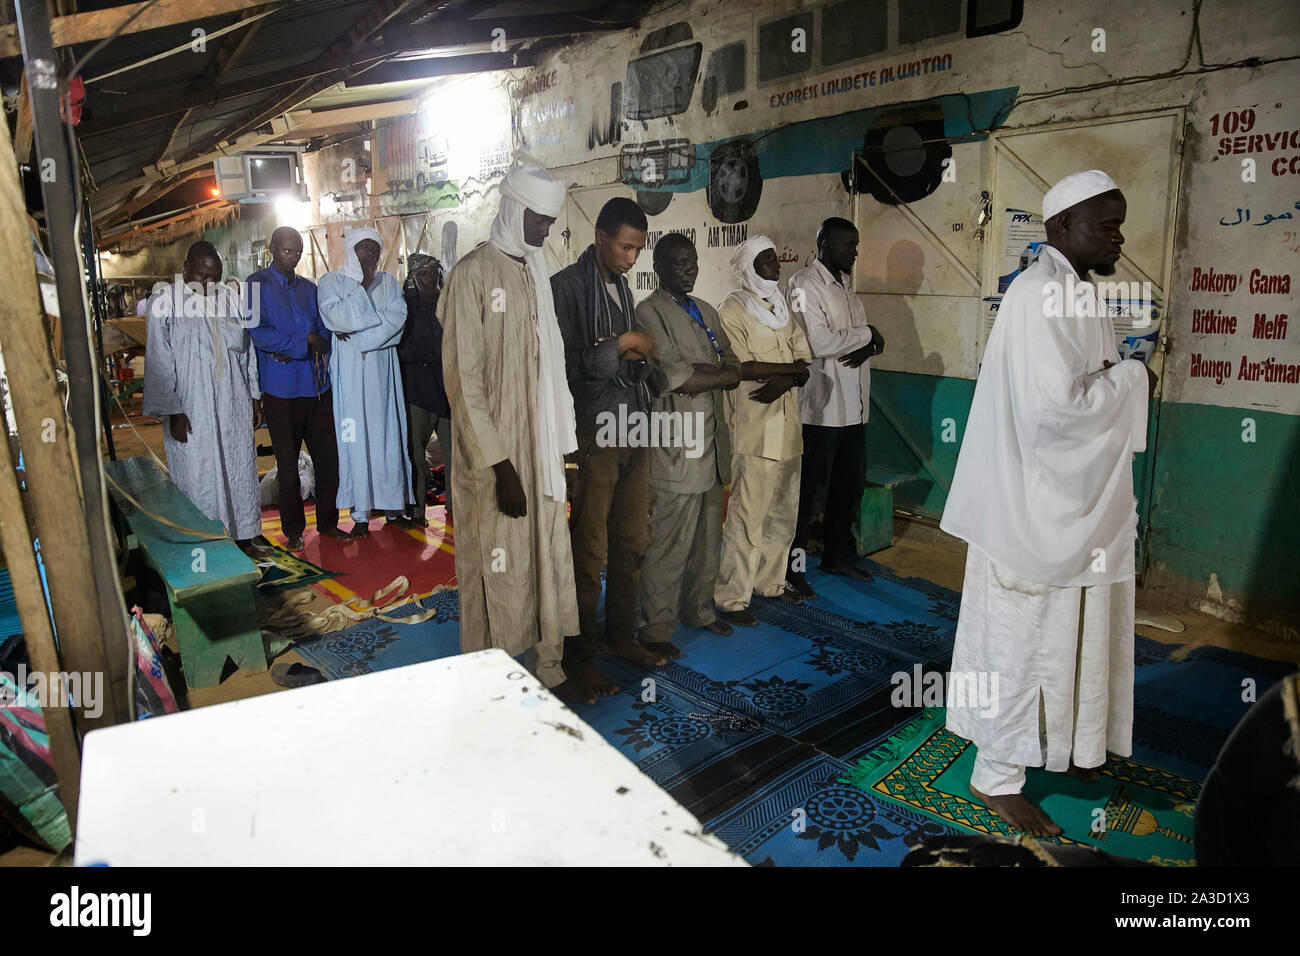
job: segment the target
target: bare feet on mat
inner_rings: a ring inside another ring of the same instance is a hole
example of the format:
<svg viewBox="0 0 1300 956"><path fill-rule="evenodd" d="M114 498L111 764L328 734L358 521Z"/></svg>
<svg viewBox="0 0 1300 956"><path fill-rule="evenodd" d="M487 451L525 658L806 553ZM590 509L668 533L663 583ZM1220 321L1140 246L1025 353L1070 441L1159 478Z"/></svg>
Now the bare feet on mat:
<svg viewBox="0 0 1300 956"><path fill-rule="evenodd" d="M772 597L772 599L795 605L802 604L804 599L799 592L795 589L793 585L788 582L782 592Z"/></svg>
<svg viewBox="0 0 1300 956"><path fill-rule="evenodd" d="M1035 837L1045 837L1057 835L1062 832L1062 828L1056 824L1035 804L1030 801L1020 793L997 796L990 796L982 793L971 786L970 792L977 800L985 805L1013 828Z"/></svg>
<svg viewBox="0 0 1300 956"><path fill-rule="evenodd" d="M269 557L273 554L273 550L269 547L260 543L253 539L245 539L236 542L238 547L249 557L256 559Z"/></svg>
<svg viewBox="0 0 1300 956"><path fill-rule="evenodd" d="M657 656L661 656L670 659L678 659L684 657L684 652L669 642L646 642L642 641L642 646Z"/></svg>
<svg viewBox="0 0 1300 956"><path fill-rule="evenodd" d="M1072 762L1066 772L1068 776L1088 782L1097 782L1100 778L1100 767L1094 768L1082 768L1077 766Z"/></svg>
<svg viewBox="0 0 1300 956"><path fill-rule="evenodd" d="M297 535L289 539L286 546L289 551L294 552L300 552L304 550L305 544L301 535Z"/></svg>
<svg viewBox="0 0 1300 956"><path fill-rule="evenodd" d="M321 537L325 537L343 541L347 541L352 540L353 536L350 532L342 530L336 527L331 528L318 528L318 533Z"/></svg>
<svg viewBox="0 0 1300 956"><path fill-rule="evenodd" d="M723 610L722 615L728 622L734 625L744 627L752 627L757 626L758 621L751 611L747 608L743 608L738 610Z"/></svg>
<svg viewBox="0 0 1300 956"><path fill-rule="evenodd" d="M834 562L829 564L823 561L819 569L824 573L840 575L866 581L873 581L873 575L869 572L855 566L849 562Z"/></svg>
<svg viewBox="0 0 1300 956"><path fill-rule="evenodd" d="M792 572L787 575L787 587L793 590L798 596L804 600L816 599L818 595L807 581L805 577L802 573Z"/></svg>
<svg viewBox="0 0 1300 956"><path fill-rule="evenodd" d="M665 665L669 656L665 653L657 652L632 641L624 642L610 642L605 644L603 649L605 653L631 662L646 668L656 668Z"/></svg>
<svg viewBox="0 0 1300 956"><path fill-rule="evenodd" d="M619 692L619 686L608 679L589 661L583 661L575 666L566 683L574 686L575 696L583 703L594 704L598 698L611 696Z"/></svg>
<svg viewBox="0 0 1300 956"><path fill-rule="evenodd" d="M733 629L730 624L719 618L707 625L705 625L705 629L715 634L722 636L727 636L733 633Z"/></svg>

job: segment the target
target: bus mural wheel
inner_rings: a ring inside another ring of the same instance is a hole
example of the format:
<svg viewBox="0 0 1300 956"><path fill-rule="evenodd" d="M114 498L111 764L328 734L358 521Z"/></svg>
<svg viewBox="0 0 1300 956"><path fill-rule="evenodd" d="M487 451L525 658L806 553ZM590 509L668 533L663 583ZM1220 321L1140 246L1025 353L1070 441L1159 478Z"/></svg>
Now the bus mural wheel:
<svg viewBox="0 0 1300 956"><path fill-rule="evenodd" d="M425 173L418 173L416 179L416 189L420 191L424 191L428 183L424 174Z"/></svg>
<svg viewBox="0 0 1300 956"><path fill-rule="evenodd" d="M725 223L736 223L748 220L758 207L762 192L762 177L756 152L750 140L736 139L723 144L714 150L710 160L710 173L708 191L708 203L711 211L718 220Z"/></svg>
<svg viewBox="0 0 1300 956"><path fill-rule="evenodd" d="M659 215L667 209L674 195L670 192L636 190L636 201L646 215L651 216Z"/></svg>
<svg viewBox="0 0 1300 956"><path fill-rule="evenodd" d="M952 148L945 138L943 109L937 104L925 102L901 106L881 113L865 132L863 147L856 155L853 168L840 176L847 191L869 194L882 204L893 205L917 201L933 193L941 184L947 161L952 157Z"/></svg>

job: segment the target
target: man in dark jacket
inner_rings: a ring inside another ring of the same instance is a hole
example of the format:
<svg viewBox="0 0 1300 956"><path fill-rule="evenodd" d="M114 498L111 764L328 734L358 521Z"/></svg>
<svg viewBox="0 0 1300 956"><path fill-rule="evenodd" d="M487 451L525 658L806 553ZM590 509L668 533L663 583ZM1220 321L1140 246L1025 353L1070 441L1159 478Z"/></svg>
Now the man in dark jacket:
<svg viewBox="0 0 1300 956"><path fill-rule="evenodd" d="M601 588L601 572L606 566L604 638L608 652L646 666L661 666L667 658L636 643L636 610L639 582L647 541L649 485L649 449L607 437L619 432L607 424L648 414L650 369L646 360L653 356L655 344L648 334L634 330L634 308L626 275L644 247L648 224L644 213L632 199L619 197L606 202L596 220L594 241L575 263L551 277L554 306L565 345L568 382L574 399L578 443L576 483L572 491L570 525L581 636L566 642L564 669L589 701L618 692L617 686L603 677L590 661L598 650L597 611Z"/></svg>
<svg viewBox="0 0 1300 956"><path fill-rule="evenodd" d="M401 362L409 427L410 452L413 469L413 504L409 516L391 519L397 526L426 527L425 506L430 474L425 449L433 433L437 435L445 457L445 500L448 519L452 513L451 483L452 452L450 408L443 381L442 360L442 328L435 315L443 277L440 261L431 256L417 253L409 257L407 263L408 276L403 289L408 315L406 327L398 347L398 355Z"/></svg>

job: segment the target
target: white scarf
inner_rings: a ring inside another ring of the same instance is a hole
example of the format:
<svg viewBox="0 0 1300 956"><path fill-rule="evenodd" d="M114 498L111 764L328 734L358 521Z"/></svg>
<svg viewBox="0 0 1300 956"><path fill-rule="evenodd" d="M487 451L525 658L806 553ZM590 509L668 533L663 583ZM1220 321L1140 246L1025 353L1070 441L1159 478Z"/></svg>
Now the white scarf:
<svg viewBox="0 0 1300 956"><path fill-rule="evenodd" d="M359 283L364 281L364 273L355 250L356 245L363 241L368 239L377 243L380 248L380 258L382 259L384 242L381 236L374 228L362 227L349 231L345 238L346 250L345 261L342 272L350 278ZM379 270L376 264L376 275Z"/></svg>
<svg viewBox="0 0 1300 956"><path fill-rule="evenodd" d="M501 183L501 203L490 233L490 244L508 256L523 259L531 274L537 298L537 334L539 350L539 424L536 447L537 459L542 470L544 491L548 498L562 502L567 499L563 456L577 449L576 426L572 395L567 382L563 341L555 312L550 282L541 248L527 245L524 239L524 213L526 208L544 216L555 217L563 210L566 186L538 166L521 166L512 170Z"/></svg>
<svg viewBox="0 0 1300 956"><path fill-rule="evenodd" d="M734 292L759 322L774 330L782 329L789 323L789 309L777 281L761 278L754 269L754 260L763 251L776 248L774 242L766 236L760 235L748 239L737 248L731 259L731 264L741 283L741 288Z"/></svg>

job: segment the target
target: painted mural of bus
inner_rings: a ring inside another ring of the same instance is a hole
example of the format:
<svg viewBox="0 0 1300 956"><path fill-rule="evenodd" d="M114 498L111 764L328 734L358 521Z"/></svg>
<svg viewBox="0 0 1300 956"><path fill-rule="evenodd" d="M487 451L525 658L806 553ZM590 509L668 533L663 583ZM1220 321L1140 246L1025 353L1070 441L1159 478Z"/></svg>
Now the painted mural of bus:
<svg viewBox="0 0 1300 956"><path fill-rule="evenodd" d="M1285 217L1296 208L1300 142L1300 25L1288 0L1102 0L1086 5L1008 0L762 0L746 4L677 0L652 7L638 30L589 36L541 55L535 68L519 74L511 98L514 148L546 164L571 183L569 208L547 243L559 266L573 261L587 245L598 208L611 195L634 195L650 216L651 243L668 230L693 236L702 261L696 294L717 302L736 284L728 262L736 244L760 232L776 241L786 275L812 260L816 227L828 215L850 218L862 235L853 285L889 346L873 365L872 459L916 474L895 500L914 513L935 518L942 510L981 357L1004 285L1043 239L1038 212L1049 184L1078 169L1103 168L1122 186L1129 201L1124 254L1114 278L1141 290L1143 320L1116 319L1117 339L1161 374L1161 389L1137 477L1145 550L1153 503L1178 483L1154 463L1193 455L1191 434L1157 437L1162 407L1195 417L1243 407L1280 417L1279 433L1299 437L1300 391L1286 380L1300 359L1296 341L1224 335L1221 324L1193 322L1205 309L1274 319L1289 308L1275 292L1295 268L1300 236ZM1170 574L1207 578L1209 567L1191 552L1237 554L1231 530L1161 529L1153 532L1179 544ZM1190 281L1194 269L1238 273L1237 291L1213 302ZM657 285L646 254L631 277L638 298ZM1291 462L1265 461L1255 467L1288 469ZM1234 375L1208 374L1231 360Z"/></svg>

